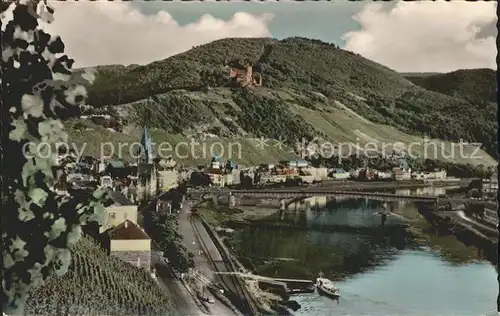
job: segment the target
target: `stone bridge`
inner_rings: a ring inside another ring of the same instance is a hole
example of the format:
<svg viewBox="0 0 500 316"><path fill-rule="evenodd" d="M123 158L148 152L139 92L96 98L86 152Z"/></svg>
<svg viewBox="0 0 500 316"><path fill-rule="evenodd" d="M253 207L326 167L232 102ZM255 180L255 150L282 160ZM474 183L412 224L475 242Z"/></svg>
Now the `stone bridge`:
<svg viewBox="0 0 500 316"><path fill-rule="evenodd" d="M467 203L472 201L466 198L455 198L439 197L431 195L412 195L396 194L375 192L345 191L326 189L291 189L289 190L232 190L216 194L216 199L225 196L229 196L229 202L234 201L235 197L247 197L268 198L281 200L281 208L285 208L292 203L311 197L318 196L356 198L362 198L387 202L403 201L412 202L420 202L436 204L447 203ZM487 202L480 200L473 200L477 204L484 204Z"/></svg>
<svg viewBox="0 0 500 316"><path fill-rule="evenodd" d="M226 195L251 197L281 199L289 199L295 202L301 199L316 196L336 197L359 198L365 198L382 201L402 201L400 200L415 202L427 202L434 203L439 199L435 196L423 195L402 195L386 193L372 192L362 192L323 190L289 190L285 191L259 190L234 190L227 193L222 193L218 195L221 196Z"/></svg>

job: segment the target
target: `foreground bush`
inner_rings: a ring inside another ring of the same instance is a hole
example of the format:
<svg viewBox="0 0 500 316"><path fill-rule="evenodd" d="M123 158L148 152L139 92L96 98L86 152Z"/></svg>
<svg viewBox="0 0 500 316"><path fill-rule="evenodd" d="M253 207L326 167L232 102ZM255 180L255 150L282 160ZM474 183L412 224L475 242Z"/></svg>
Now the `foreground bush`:
<svg viewBox="0 0 500 316"><path fill-rule="evenodd" d="M84 84L92 81L92 74L71 71L74 61L65 55L59 57L55 56L64 52L64 45L59 37L54 37L38 28L38 20L42 18L36 13L40 1L24 0L13 3L13 19L9 21L2 32L2 146L2 186L3 254L2 310L8 314L21 314L29 291L34 287L42 285L48 277L65 275L71 260L70 248L79 240L82 233L81 226L90 221L100 221L104 208L100 202L105 192L101 190L86 198L58 196L52 191L56 178L53 169L56 153L46 144L67 143L67 135L59 118L77 115L87 96ZM39 8L45 22L51 23L53 10L45 2ZM29 140L36 145L45 144L37 150L27 147L29 156L24 153L23 147ZM9 7L2 2L2 13Z"/></svg>

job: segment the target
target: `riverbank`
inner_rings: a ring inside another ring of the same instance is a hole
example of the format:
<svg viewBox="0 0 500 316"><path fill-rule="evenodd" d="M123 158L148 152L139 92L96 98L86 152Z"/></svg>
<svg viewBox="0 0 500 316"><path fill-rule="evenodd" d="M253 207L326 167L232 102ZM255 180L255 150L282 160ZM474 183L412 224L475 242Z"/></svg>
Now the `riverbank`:
<svg viewBox="0 0 500 316"><path fill-rule="evenodd" d="M471 279L483 279L490 275L495 278L494 269L474 247L467 247L454 236L436 229L420 214L413 203L403 203L392 211L407 219L408 227L406 236L395 234L385 234L370 236L352 232L309 230L307 226L336 224L369 225L377 224L380 203L348 200L325 204L321 211L305 210L285 212L283 219L275 220L305 227L299 230L273 226L269 217L276 216L277 209L262 207L241 207L235 210L225 206L206 205L213 210L199 210L203 215L212 219L214 226L225 226L232 220L237 219L252 222L263 220L269 221L269 228L243 224L225 237L225 243L247 268L256 274L276 278L290 278L313 279L320 270L337 283L342 293L340 305L315 293L292 296L302 306L294 315L320 314L359 314L386 315L392 313L414 316L431 315L430 309L440 310L443 315L466 315L478 314L490 302L491 284L484 280L481 287L469 283ZM468 287L481 294L475 300L476 304L462 304ZM458 289L459 300L453 301L454 295L442 294L443 284ZM432 298L444 296L457 306L449 307ZM429 302L429 307L411 303L415 300ZM308 208L308 203L296 204ZM393 293L389 290L394 287L399 289ZM409 281L407 275L415 276Z"/></svg>
<svg viewBox="0 0 500 316"><path fill-rule="evenodd" d="M258 278L251 278L252 274L247 272L245 265L241 264L233 252L229 250L231 244L217 233L210 224L206 222L202 215L199 219L216 246L221 256L221 260L226 264L228 268L227 272L232 273L246 273L247 277L232 275L226 275L234 278L233 284L241 288L234 293L239 292L241 298L253 307L253 311L257 310L267 315L291 315L287 309L290 306L295 306L298 304L294 301L290 301L286 291L280 295L266 291L265 288L261 287L261 283Z"/></svg>
<svg viewBox="0 0 500 316"><path fill-rule="evenodd" d="M496 229L480 223L473 219L468 218L463 214L459 212L453 212L437 211L426 205L418 203L417 206L419 213L423 215L436 229L447 234L451 234L466 245L472 245L478 247L488 259L491 263L496 263L498 259L497 252L498 231Z"/></svg>
<svg viewBox="0 0 500 316"><path fill-rule="evenodd" d="M258 211L247 209L245 210L213 205L210 201L207 203L199 207L199 215L209 233L215 235L214 238L219 241L221 247L221 251L225 253L229 261L234 262L235 267L235 271L240 271L245 270L251 273L256 272L252 263L252 259L240 256L234 247L232 237L224 234L224 230L216 229L227 227L229 221L238 219L243 221L248 220L255 220L263 218L279 211L274 208L258 208ZM289 309L294 310L300 308L296 301L291 300L286 290L277 292L270 290L267 283L258 281L258 279L244 278L242 280L251 297L259 307L259 309L267 314L277 313L277 315L291 315ZM273 258L272 261L283 261L294 260L290 258ZM265 261L266 258L255 259Z"/></svg>
<svg viewBox="0 0 500 316"><path fill-rule="evenodd" d="M199 207L200 215L207 223L213 227L230 227L227 225L230 221L245 223L249 223L264 219L280 211L276 206L272 205L266 206L244 206L236 208L230 207L226 205L218 205L216 206L210 201ZM255 205L257 205L258 201L255 201Z"/></svg>

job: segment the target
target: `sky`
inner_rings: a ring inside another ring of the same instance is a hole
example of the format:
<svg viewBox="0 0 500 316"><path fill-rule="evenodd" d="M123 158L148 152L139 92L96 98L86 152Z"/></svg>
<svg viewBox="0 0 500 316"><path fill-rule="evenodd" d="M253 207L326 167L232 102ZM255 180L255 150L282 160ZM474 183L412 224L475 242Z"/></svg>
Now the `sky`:
<svg viewBox="0 0 500 316"><path fill-rule="evenodd" d="M55 22L42 26L52 34L60 35L66 46L65 52L76 61L74 67L81 67L110 64L144 64L163 59L217 39L228 37L272 37L280 39L293 36L309 37L332 43L401 72L445 72L466 68L496 68L496 2L433 2L427 1L382 3L365 1L349 2L340 0L328 2L294 2L290 1L272 2L217 2L213 1L197 2L162 2L158 1L104 2L53 2Z"/></svg>

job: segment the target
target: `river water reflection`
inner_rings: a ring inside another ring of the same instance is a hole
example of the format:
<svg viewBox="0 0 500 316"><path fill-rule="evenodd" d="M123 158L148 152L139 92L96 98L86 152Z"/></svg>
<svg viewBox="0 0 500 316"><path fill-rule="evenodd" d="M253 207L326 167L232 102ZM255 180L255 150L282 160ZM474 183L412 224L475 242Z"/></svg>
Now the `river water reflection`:
<svg viewBox="0 0 500 316"><path fill-rule="evenodd" d="M432 228L419 214L413 204L397 202L389 206L394 215L390 216L385 225L397 225L403 223L409 225L406 233L383 234L355 233L324 231L317 228L340 224L352 226L376 227L380 222L381 202L358 200L328 201L324 198L316 198L291 205L285 214L275 216L276 221L292 222L310 229L297 230L274 228L249 228L238 232L234 237L235 246L244 256L256 258L284 258L289 260L254 261L256 272L262 275L312 279L321 271L329 278L336 280L341 292L340 304L316 293L299 295L294 298L303 306L295 315L368 315L377 316L402 315L413 316L440 315L444 316L461 315L467 316L484 315L496 309L498 290L497 273L494 266L481 257L477 249L463 245L452 236L437 236Z"/></svg>

